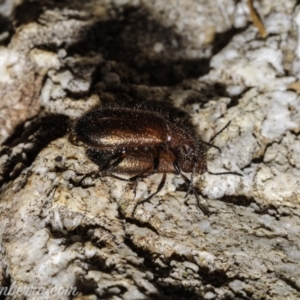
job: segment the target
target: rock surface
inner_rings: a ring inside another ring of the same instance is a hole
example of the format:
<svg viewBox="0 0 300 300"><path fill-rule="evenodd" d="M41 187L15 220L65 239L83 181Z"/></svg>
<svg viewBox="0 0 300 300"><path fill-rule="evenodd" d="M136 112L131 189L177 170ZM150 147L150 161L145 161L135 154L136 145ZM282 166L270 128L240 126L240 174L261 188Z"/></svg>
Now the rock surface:
<svg viewBox="0 0 300 300"><path fill-rule="evenodd" d="M299 95L300 61L300 12L295 0L253 1L268 34L266 38L261 37L250 16L246 0L237 2L228 0L163 2L152 0L65 1L59 4L54 1L25 2L5 0L0 6L1 21L5 25L0 33L0 142L0 172L1 286L15 289L7 299L16 299L17 288L21 299L41 299L81 299L300 299L300 138L300 99ZM215 138L214 143L223 150L221 155L213 148L207 153L208 167L211 172L240 172L244 176L227 175L215 176L208 173L195 176L194 183L200 194L200 202L210 213L200 210L193 194L185 199L186 186L180 176L169 174L164 188L150 201L138 206L133 216L134 205L155 191L162 175L158 173L132 183L101 175L97 166L87 158L84 147L71 144L68 137L74 120L95 106L141 107L162 112L170 120L186 126L199 139L207 142L231 120L231 125Z"/></svg>

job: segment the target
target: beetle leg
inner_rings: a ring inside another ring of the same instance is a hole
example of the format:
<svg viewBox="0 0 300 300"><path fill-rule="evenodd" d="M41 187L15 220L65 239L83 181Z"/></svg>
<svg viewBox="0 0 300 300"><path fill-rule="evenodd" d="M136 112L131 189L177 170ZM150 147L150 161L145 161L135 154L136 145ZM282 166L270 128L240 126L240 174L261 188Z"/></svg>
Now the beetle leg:
<svg viewBox="0 0 300 300"><path fill-rule="evenodd" d="M191 190L194 190L193 185L193 181L196 168L196 160L194 157L194 164L193 169L191 174L191 178L189 180L189 186L185 196L185 198L187 198Z"/></svg>
<svg viewBox="0 0 300 300"><path fill-rule="evenodd" d="M69 135L68 139L70 143L76 146L78 146L80 143L78 140L77 136L73 133L75 132L71 132Z"/></svg>
<svg viewBox="0 0 300 300"><path fill-rule="evenodd" d="M111 163L111 161L107 162L101 169L101 171L108 171L119 165L126 157L129 153L126 149L122 149L121 153L119 152L114 156L115 160Z"/></svg>
<svg viewBox="0 0 300 300"><path fill-rule="evenodd" d="M185 181L187 185L188 183L188 189L185 195L184 199L188 199L187 198L191 190L193 192L198 202L199 197L198 199L198 195L196 196L195 190L192 183L193 177L193 172L190 179L188 179L182 172L181 175L182 177Z"/></svg>
<svg viewBox="0 0 300 300"><path fill-rule="evenodd" d="M114 175L115 174L110 174L108 175L119 180L124 181L131 181L131 178L126 179L128 178L124 178Z"/></svg>
<svg viewBox="0 0 300 300"><path fill-rule="evenodd" d="M188 179L182 172L181 175L184 180L189 187L191 186L191 182L190 179ZM193 188L191 188L196 198L197 202L198 206L199 204L199 199L198 195L193 186L191 187ZM186 200L188 194L186 194L185 197Z"/></svg>
<svg viewBox="0 0 300 300"><path fill-rule="evenodd" d="M192 187L192 190L195 197L197 201L197 205L199 209L203 212L204 215L209 215L210 212L209 211L207 207L208 206L206 206L201 203L200 202L199 196L197 192L193 186L191 184L190 179L188 179L182 172L181 175L184 180L188 185Z"/></svg>
<svg viewBox="0 0 300 300"><path fill-rule="evenodd" d="M124 178L117 176L113 174L108 175L119 180L124 181L132 182L135 181L140 178L146 178L154 173L150 173L146 175L141 175L141 174L133 176L133 177L128 178Z"/></svg>
<svg viewBox="0 0 300 300"><path fill-rule="evenodd" d="M141 174L136 175L128 179L128 181L134 181L140 178L146 178L152 175L153 174L155 173L153 172L146 174L145 175Z"/></svg>
<svg viewBox="0 0 300 300"><path fill-rule="evenodd" d="M173 165L175 172L176 175L179 175L181 172L180 168L176 160L175 162L174 160Z"/></svg>
<svg viewBox="0 0 300 300"><path fill-rule="evenodd" d="M208 169L207 171L208 173L212 175L231 175L229 174L233 175L237 175L243 177L243 174L236 172L217 172L219 173L210 172Z"/></svg>
<svg viewBox="0 0 300 300"><path fill-rule="evenodd" d="M123 178L113 174L109 174L109 176L110 176L123 181L127 181L131 182L135 181L140 178L146 178L154 174L154 172L151 172L147 174L144 173L135 175L135 176L128 178Z"/></svg>
<svg viewBox="0 0 300 300"><path fill-rule="evenodd" d="M150 199L158 193L159 193L165 184L166 178L166 173L163 173L163 175L160 183L157 188L156 192L155 192L145 199L141 201L137 202L132 212L132 217L133 217L136 210L137 206L146 202L149 202Z"/></svg>

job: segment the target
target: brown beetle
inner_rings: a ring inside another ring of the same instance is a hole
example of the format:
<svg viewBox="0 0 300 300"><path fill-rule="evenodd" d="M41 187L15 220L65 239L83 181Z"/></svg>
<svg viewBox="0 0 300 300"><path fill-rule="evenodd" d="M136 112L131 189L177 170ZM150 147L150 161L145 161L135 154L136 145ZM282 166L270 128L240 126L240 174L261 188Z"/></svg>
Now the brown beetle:
<svg viewBox="0 0 300 300"><path fill-rule="evenodd" d="M156 112L136 109L120 108L102 108L92 110L79 119L75 124L71 139L82 143L88 147L86 151L87 156L99 166L101 174L105 176L112 176L122 180L127 180L114 175L121 174L135 175L128 180L135 180L141 177L146 177L155 173L163 173L162 179L155 193L138 203L133 210L133 215L137 205L148 201L161 190L164 185L167 173L171 173L180 174L189 186L187 194L192 190L196 197L199 205L199 198L192 185L194 173L202 174L206 172L215 175L230 174L242 176L241 174L234 172L211 173L207 170L206 159L206 154L209 148L213 147L221 151L217 146L198 140L181 127L165 119L162 114ZM212 138L210 142L229 125L229 123ZM181 172L191 173L191 178L189 179Z"/></svg>

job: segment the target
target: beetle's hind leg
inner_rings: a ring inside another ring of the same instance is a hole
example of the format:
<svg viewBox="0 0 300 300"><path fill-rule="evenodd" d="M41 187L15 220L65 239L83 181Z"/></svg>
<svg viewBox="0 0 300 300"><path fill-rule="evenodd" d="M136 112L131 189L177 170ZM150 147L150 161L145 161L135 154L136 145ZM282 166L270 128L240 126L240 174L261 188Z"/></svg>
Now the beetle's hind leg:
<svg viewBox="0 0 300 300"><path fill-rule="evenodd" d="M86 154L91 161L92 161L99 166L101 172L107 172L119 165L128 155L130 153L125 149L121 149L113 153L109 151L94 149L95 148L90 148L86 150Z"/></svg>
<svg viewBox="0 0 300 300"><path fill-rule="evenodd" d="M112 159L108 161L101 169L101 171L109 171L114 168L117 167L128 155L129 153L125 148L119 151L110 158Z"/></svg>
<svg viewBox="0 0 300 300"><path fill-rule="evenodd" d="M141 178L147 178L155 173L152 172L151 173L145 174L139 174L129 178L123 178L113 174L108 175L110 176L117 179L122 181L133 182Z"/></svg>
<svg viewBox="0 0 300 300"><path fill-rule="evenodd" d="M158 186L156 191L148 197L147 198L136 203L132 212L131 216L134 217L134 216L137 206L147 202L149 202L150 199L160 192L165 184L166 178L166 173L163 173L163 174L160 184Z"/></svg>

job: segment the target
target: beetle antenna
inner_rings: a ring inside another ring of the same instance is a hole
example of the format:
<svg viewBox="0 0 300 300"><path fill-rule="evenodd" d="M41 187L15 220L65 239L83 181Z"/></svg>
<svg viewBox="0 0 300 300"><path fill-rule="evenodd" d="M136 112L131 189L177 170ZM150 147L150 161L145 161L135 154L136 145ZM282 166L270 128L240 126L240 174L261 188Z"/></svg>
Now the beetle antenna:
<svg viewBox="0 0 300 300"><path fill-rule="evenodd" d="M218 132L210 139L210 143L221 133L230 125L231 121L230 121Z"/></svg>
<svg viewBox="0 0 300 300"><path fill-rule="evenodd" d="M222 151L221 150L219 147L208 142L201 141L200 143L202 143L208 146L210 147L208 148L213 148L217 149L220 154L221 154Z"/></svg>
<svg viewBox="0 0 300 300"><path fill-rule="evenodd" d="M210 147L210 148L214 148L217 149L220 154L221 154L222 151L221 150L219 147L213 144L212 143L213 140L220 134L230 125L231 121L229 121L224 127L211 138L209 142L200 141L202 142L200 143L202 143Z"/></svg>
<svg viewBox="0 0 300 300"><path fill-rule="evenodd" d="M235 175L243 177L243 174L236 172L216 172L218 173L210 172L208 169L207 171L208 173L212 175L228 175L232 174L230 175Z"/></svg>

